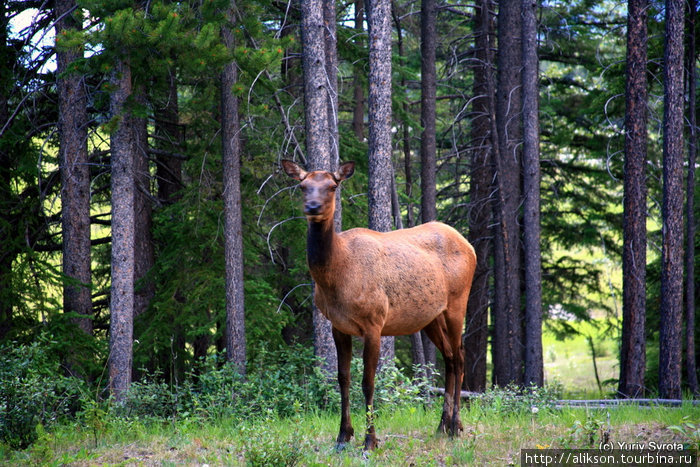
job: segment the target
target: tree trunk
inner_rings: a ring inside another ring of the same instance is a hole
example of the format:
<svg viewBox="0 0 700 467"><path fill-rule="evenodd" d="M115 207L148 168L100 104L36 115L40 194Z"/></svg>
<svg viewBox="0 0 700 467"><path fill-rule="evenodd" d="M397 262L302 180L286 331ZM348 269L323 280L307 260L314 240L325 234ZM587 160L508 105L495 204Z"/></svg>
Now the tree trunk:
<svg viewBox="0 0 700 467"><path fill-rule="evenodd" d="M353 96L354 100L353 107L353 121L352 125L354 134L359 141L364 141L364 90L363 81L361 77L364 72L359 64L354 66L353 89ZM354 5L355 10L354 17L354 26L357 36L357 40L359 43L364 32L364 0L355 0Z"/></svg>
<svg viewBox="0 0 700 467"><path fill-rule="evenodd" d="M496 118L499 142L499 152L495 153L499 196L495 210L497 219L494 240L495 257L494 266L495 296L493 307L494 336L493 343L494 383L498 385L522 384L523 343L522 320L520 305L520 240L519 217L521 170L520 144L521 140L521 73L522 63L520 34L522 30L520 2L513 0L499 2L496 108Z"/></svg>
<svg viewBox="0 0 700 467"><path fill-rule="evenodd" d="M12 285L12 264L16 255L15 249L10 241L2 241L0 245L0 341L4 340L12 330L13 324L13 311L14 293ZM13 84L11 69L12 63L7 61L0 64L0 105L0 128L4 128L9 119L8 104L8 96ZM12 173L10 159L10 155L4 145L0 145L0 206L6 206L13 195L10 183ZM7 35L8 21L5 2L1 2L0 7L0 44L2 55L8 54ZM12 220L9 209L0 209L0 237L4 239L12 238Z"/></svg>
<svg viewBox="0 0 700 467"><path fill-rule="evenodd" d="M328 110L330 106L331 90L328 86L329 81L326 72L326 49L322 0L301 1L301 33L303 53L302 59L304 78L304 102L306 129L307 170L331 170L331 130L328 126L329 120ZM337 358L332 333L332 326L314 304L313 309L314 341L315 353L324 361L323 368L328 374L334 374L337 370Z"/></svg>
<svg viewBox="0 0 700 467"><path fill-rule="evenodd" d="M391 4L389 0L366 0L369 35L369 97L368 101L369 123L369 179L368 184L369 228L381 232L386 232L392 230L391 191L393 174L392 163L392 137L391 128L392 120L391 97L392 68L391 61ZM387 336L381 338L380 362L394 362L394 337Z"/></svg>
<svg viewBox="0 0 700 467"><path fill-rule="evenodd" d="M238 99L232 92L237 80L236 63L230 62L224 68L221 78L221 112L223 187L224 221L224 239L226 306L226 339L227 359L232 362L240 374L246 375L246 350L244 294L244 268L240 162L240 133L238 110ZM233 34L229 27L225 26L222 31L225 45L232 51L234 45ZM235 9L235 1L231 1L231 10Z"/></svg>
<svg viewBox="0 0 700 467"><path fill-rule="evenodd" d="M422 0L421 5L421 123L422 127L421 140L421 205L422 223L437 220L436 203L436 70L436 4L435 0Z"/></svg>
<svg viewBox="0 0 700 467"><path fill-rule="evenodd" d="M134 204L133 143L132 118L125 112L124 105L131 92L131 73L129 65L121 59L117 59L113 76L113 90L110 105L113 118L118 118L119 122L111 137L112 215L112 254L109 372L109 382L110 392L117 402L122 402L131 380L133 323L134 303Z"/></svg>
<svg viewBox="0 0 700 467"><path fill-rule="evenodd" d="M91 277L90 222L90 175L87 150L87 104L82 76L70 68L83 57L83 50L64 50L57 47L57 83L59 110L58 124L59 140L59 160L62 186L61 191L63 251L63 271L67 281L64 287L63 300L64 312L73 312L86 317L73 320L86 334L92 334L93 326L92 320ZM55 7L57 44L69 30L78 30L82 28L80 11L73 11L76 7L76 0L57 0Z"/></svg>
<svg viewBox="0 0 700 467"><path fill-rule="evenodd" d="M629 0L628 5L626 106L625 121L625 144L623 238L623 319L618 393L624 397L643 397L645 392L644 379L646 363L645 354L646 252L646 177L645 173L647 136L647 16L648 0Z"/></svg>
<svg viewBox="0 0 700 467"><path fill-rule="evenodd" d="M694 210L695 170L697 147L696 89L696 50L695 46L696 36L696 16L697 0L689 0L687 27L688 34L687 67L687 77L689 102L688 109L688 169L686 183L686 236L685 265L686 277L685 300L685 339L686 369L688 388L693 394L698 395L698 384L695 354L695 276L694 272L695 256L695 215Z"/></svg>
<svg viewBox="0 0 700 467"><path fill-rule="evenodd" d="M662 258L661 280L659 390L661 398L681 398L681 327L683 275L683 220L682 216L683 210L682 168L683 162L683 17L684 2L680 0L666 0L666 17L664 67L664 102L663 147Z"/></svg>
<svg viewBox="0 0 700 467"><path fill-rule="evenodd" d="M524 384L540 386L544 385L542 345L542 286L540 236L540 167L539 144L539 104L536 2L532 0L522 0L522 53L523 57L522 86L523 104L522 111L523 133L523 233L525 300L525 335Z"/></svg>
<svg viewBox="0 0 700 467"><path fill-rule="evenodd" d="M135 212L135 264L134 268L135 294L134 316L137 317L146 311L155 293L155 285L148 275L155 263L155 254L152 233L152 208L151 179L148 149L147 119L134 117L134 144ZM134 91L135 98L142 107L147 105L145 90L143 85Z"/></svg>
<svg viewBox="0 0 700 467"><path fill-rule="evenodd" d="M492 125L489 104L489 90L488 81L493 79L493 65L492 40L494 31L490 10L492 4L491 0L480 0L475 10L474 17L476 65L474 71L471 141L473 148L471 156L469 226L469 241L474 246L478 260L468 303L465 327L465 371L464 390L483 392L486 388L486 360L488 335L489 280L490 270L488 258L491 250L490 228L492 207L491 194L493 188L491 183L493 146L491 129Z"/></svg>
<svg viewBox="0 0 700 467"><path fill-rule="evenodd" d="M339 146L340 142L338 126L338 75L337 38L336 13L335 0L323 0L324 32L325 66L329 89L327 101L327 109L330 152L330 171L335 172L339 166ZM336 209L334 215L335 230L338 232L342 231L342 185L336 191Z"/></svg>

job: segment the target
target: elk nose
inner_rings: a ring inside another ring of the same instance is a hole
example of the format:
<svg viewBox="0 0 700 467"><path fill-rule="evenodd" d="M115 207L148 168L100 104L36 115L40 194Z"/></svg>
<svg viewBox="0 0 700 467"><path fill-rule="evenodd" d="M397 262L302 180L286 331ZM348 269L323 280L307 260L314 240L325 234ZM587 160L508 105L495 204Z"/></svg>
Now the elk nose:
<svg viewBox="0 0 700 467"><path fill-rule="evenodd" d="M321 203L320 202L315 200L312 200L305 203L305 213L308 214L314 215L319 213L321 207Z"/></svg>

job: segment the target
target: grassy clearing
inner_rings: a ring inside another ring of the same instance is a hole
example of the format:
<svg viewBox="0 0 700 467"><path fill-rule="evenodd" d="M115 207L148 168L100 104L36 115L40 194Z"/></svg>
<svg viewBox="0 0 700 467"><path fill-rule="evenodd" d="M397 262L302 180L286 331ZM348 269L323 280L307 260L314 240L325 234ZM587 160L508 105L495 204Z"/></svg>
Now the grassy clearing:
<svg viewBox="0 0 700 467"><path fill-rule="evenodd" d="M0 465L67 465L80 466L103 465L355 465L519 465L520 448L584 448L597 446L604 436L616 443L677 442L700 447L700 408L687 406L680 409L658 408L643 409L626 407L604 410L566 409L561 410L543 409L534 414L526 409L498 412L494 407L476 402L463 410L464 434L456 440L435 434L440 407L405 406L391 412L385 410L376 418L380 447L366 458L362 451L360 435L343 453L335 453L334 440L337 431L338 415L334 413L310 413L282 419L273 417L246 421L232 419L198 422L186 419L164 422L148 422L117 419L94 426L62 426L50 433L42 433L38 442L26 451L0 451ZM359 434L364 426L362 414L354 414L355 429Z"/></svg>
<svg viewBox="0 0 700 467"><path fill-rule="evenodd" d="M546 330L543 334L543 353L545 380L549 383L556 383L561 385L566 397L571 398L599 398L608 396L615 391L615 380L619 375L619 370L617 336L613 335L607 322L602 320L594 320L590 322L572 322L572 327L576 329L577 333L560 340L552 331ZM602 394L597 385L590 346L589 337L593 340L596 353L596 362L598 373L603 389Z"/></svg>

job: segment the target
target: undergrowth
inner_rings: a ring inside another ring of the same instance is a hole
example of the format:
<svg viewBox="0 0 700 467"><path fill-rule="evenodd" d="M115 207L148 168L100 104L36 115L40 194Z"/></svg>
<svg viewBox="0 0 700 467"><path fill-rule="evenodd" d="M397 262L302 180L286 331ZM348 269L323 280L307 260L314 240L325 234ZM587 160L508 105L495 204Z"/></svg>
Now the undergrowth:
<svg viewBox="0 0 700 467"><path fill-rule="evenodd" d="M220 356L213 355L198 364L180 385L168 385L156 374L133 383L123 403L97 397L105 392L102 385L89 386L77 379L63 375L63 365L36 346L0 350L0 465L35 464L46 465L145 464L282 465L366 465L367 461L362 445L365 417L360 380L362 363L358 358L352 361L351 398L355 438L341 454L333 448L339 420L339 399L336 381L321 372L311 351L300 347L288 351L262 352L252 367L262 369L242 377ZM375 402L379 448L370 455L374 465L454 465L515 462L520 448L587 448L605 442L634 441L643 435L654 441L677 440L698 449L700 408L689 406L679 409L652 408L644 411L631 407L602 411L554 408L561 390L558 386L525 389L512 387L491 390L463 405L462 418L465 429L461 438L451 439L436 434L443 399L430 393L428 380L412 380L390 364L377 375Z"/></svg>

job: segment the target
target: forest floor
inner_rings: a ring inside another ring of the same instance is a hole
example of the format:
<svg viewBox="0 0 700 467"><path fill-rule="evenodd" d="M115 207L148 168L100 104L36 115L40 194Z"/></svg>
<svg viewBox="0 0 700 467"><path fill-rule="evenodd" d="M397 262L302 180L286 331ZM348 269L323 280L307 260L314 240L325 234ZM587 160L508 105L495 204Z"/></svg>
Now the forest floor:
<svg viewBox="0 0 700 467"><path fill-rule="evenodd" d="M461 437L453 439L435 433L440 409L437 404L430 408L405 406L390 412L380 410L376 422L380 446L369 455L363 453L360 436L353 440L343 452L336 452L334 442L338 424L338 414L324 412L299 415L284 419L196 421L185 418L173 421L147 422L119 419L93 426L63 426L45 434L28 450L0 454L0 465L62 465L81 466L104 465L196 465L200 466L237 465L414 465L418 466L467 465L521 465L521 449L576 449L597 448L604 442L619 448L624 443L653 447L662 443L679 443L672 446L696 449L700 446L700 407L662 408L619 407L608 409L584 409L500 410L477 403L461 411L465 430ZM362 414L354 414L356 432L361 434L364 426Z"/></svg>

